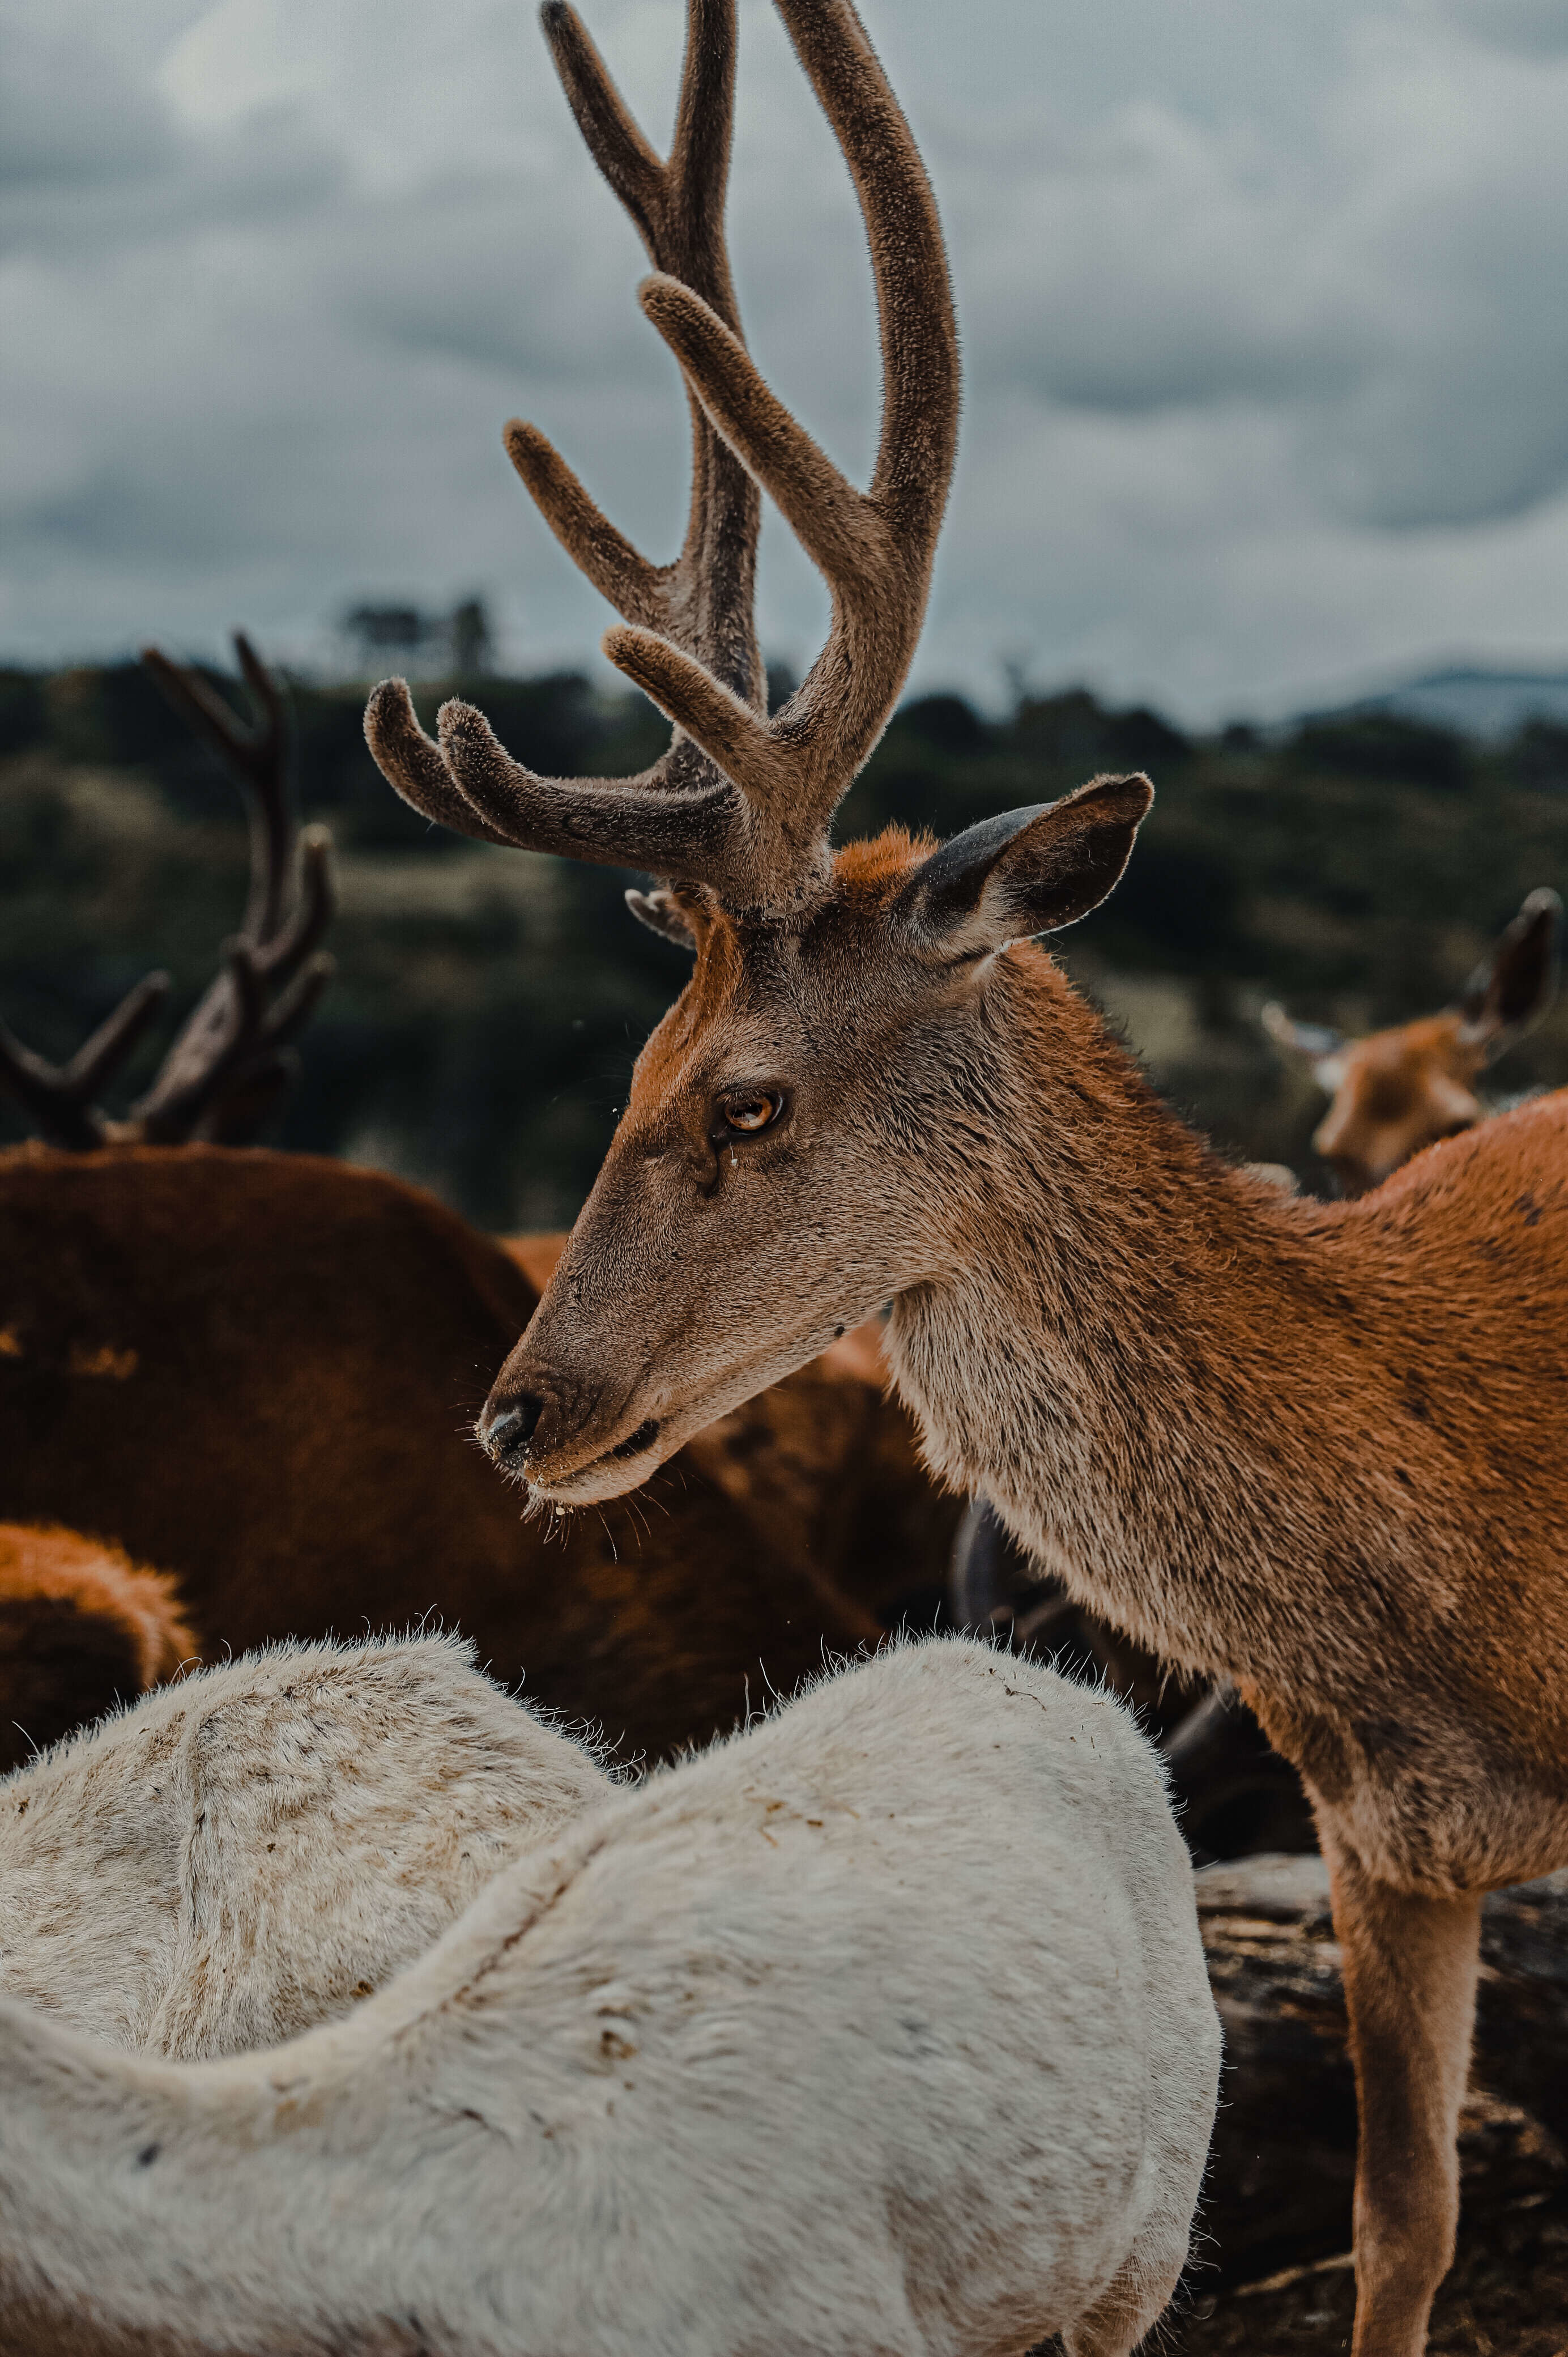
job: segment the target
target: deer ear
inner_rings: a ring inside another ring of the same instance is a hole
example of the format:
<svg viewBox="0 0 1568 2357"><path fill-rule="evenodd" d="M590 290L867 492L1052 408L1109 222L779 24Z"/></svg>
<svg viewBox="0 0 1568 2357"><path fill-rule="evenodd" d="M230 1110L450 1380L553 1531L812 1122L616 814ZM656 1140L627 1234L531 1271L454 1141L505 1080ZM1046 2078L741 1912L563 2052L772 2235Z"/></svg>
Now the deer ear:
<svg viewBox="0 0 1568 2357"><path fill-rule="evenodd" d="M1554 890L1541 889L1530 893L1489 954L1473 974L1459 1003L1464 1040L1487 1047L1488 1062L1499 1055L1548 1009L1556 992L1558 966L1557 944L1563 904Z"/></svg>
<svg viewBox="0 0 1568 2357"><path fill-rule="evenodd" d="M1142 774L1096 780L1056 803L1033 806L985 821L947 843L918 869L899 898L906 920L925 942L952 955L977 955L1002 948L1011 941L1070 925L1090 913L1111 893L1127 865L1139 825L1152 803L1155 790Z"/></svg>
<svg viewBox="0 0 1568 2357"><path fill-rule="evenodd" d="M1260 1018L1263 1029L1285 1064L1307 1071L1321 1087L1332 1094L1343 1077L1343 1066L1338 1060L1345 1044L1343 1034L1329 1027L1296 1022L1278 1002L1270 1002L1262 1007Z"/></svg>
<svg viewBox="0 0 1568 2357"><path fill-rule="evenodd" d="M624 896L628 909L643 925L693 953L698 946L697 936L688 913L674 893L662 888L648 894L628 888Z"/></svg>

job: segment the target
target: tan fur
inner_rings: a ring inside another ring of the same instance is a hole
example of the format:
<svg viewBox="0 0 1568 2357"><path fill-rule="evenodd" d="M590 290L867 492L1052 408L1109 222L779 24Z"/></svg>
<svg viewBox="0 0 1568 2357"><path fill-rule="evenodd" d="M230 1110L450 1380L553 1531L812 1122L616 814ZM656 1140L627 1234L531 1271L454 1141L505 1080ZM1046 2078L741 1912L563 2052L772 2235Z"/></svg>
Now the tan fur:
<svg viewBox="0 0 1568 2357"><path fill-rule="evenodd" d="M360 1645L285 1645L198 1673L0 1781L0 1990L129 2051L188 2059L254 2051L345 2014L426 1951L501 1868L614 1788L593 1751L499 1690L475 1668L471 1643L423 1634Z"/></svg>
<svg viewBox="0 0 1568 2357"><path fill-rule="evenodd" d="M183 1614L176 1582L168 1575L134 1565L122 1550L61 1528L0 1523L0 1770L10 1767L77 1725L168 1678L196 1654L196 1641Z"/></svg>
<svg viewBox="0 0 1568 2357"><path fill-rule="evenodd" d="M0 1995L0 2346L25 2357L1004 2357L1058 2331L1069 2357L1124 2357L1165 2309L1183 2266L1214 2113L1220 2045L1184 1848L1154 1751L1113 1699L970 1641L898 1646L826 1679L728 1742L577 1811L496 1876L442 1938L388 1985L285 2046L189 2063L116 2051ZM374 1762L379 1801L430 1786L449 1746L438 1722L422 1739L407 1713ZM355 1822L356 1794L336 1778L303 1777L319 1831ZM231 1832L268 1817L264 1790L242 1816L245 1720L225 1797ZM253 1724L269 1766L287 1721L277 1695ZM330 1742L344 1749L330 1701L312 1696ZM403 1855L425 1846L400 1810Z"/></svg>

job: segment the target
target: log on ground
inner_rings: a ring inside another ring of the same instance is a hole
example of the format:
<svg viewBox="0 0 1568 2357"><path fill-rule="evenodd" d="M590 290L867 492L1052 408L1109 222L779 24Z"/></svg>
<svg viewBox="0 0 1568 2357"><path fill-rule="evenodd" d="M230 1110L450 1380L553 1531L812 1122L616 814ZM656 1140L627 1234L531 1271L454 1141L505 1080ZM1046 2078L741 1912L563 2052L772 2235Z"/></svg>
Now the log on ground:
<svg viewBox="0 0 1568 2357"><path fill-rule="evenodd" d="M1251 2284L1349 2250L1357 2116L1338 1953L1329 1911L1326 1869L1318 1856L1263 1856L1210 1867L1196 1878L1205 1946L1226 2039L1226 2069L1192 2283ZM1485 1904L1477 2040L1461 2136L1463 2204L1467 2224L1568 2190L1568 1871L1490 1896Z"/></svg>

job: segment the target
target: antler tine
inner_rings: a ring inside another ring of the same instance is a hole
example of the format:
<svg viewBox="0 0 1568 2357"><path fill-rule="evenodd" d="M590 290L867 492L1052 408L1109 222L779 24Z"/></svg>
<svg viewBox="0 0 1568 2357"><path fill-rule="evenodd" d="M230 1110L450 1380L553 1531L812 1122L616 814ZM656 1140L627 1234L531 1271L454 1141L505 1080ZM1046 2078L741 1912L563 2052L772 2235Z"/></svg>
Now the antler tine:
<svg viewBox="0 0 1568 2357"><path fill-rule="evenodd" d="M272 985L287 982L324 935L337 911L337 891L331 862L331 837L324 827L311 827L301 838L300 883L293 913L286 923L263 942L254 945L257 970Z"/></svg>
<svg viewBox="0 0 1568 2357"><path fill-rule="evenodd" d="M877 295L885 390L878 456L868 490L857 492L772 393L740 342L719 225L733 91L733 0L689 0L687 56L672 161L662 167L619 100L586 33L564 0L552 0L544 22L573 108L592 152L640 228L656 273L641 290L644 310L677 356L696 413L692 521L680 559L653 568L606 519L564 462L533 428L515 423L507 431L512 458L561 543L624 617L604 649L674 723L671 751L638 780L569 782L541 778L512 762L477 711L448 704L435 745L418 728L405 688L390 682L375 694L366 721L372 751L398 790L430 815L473 834L708 884L732 905L786 907L817 888L828 870L831 815L886 726L917 646L955 454L959 391L957 338L940 218L915 142L850 0L776 0L788 32L850 167L868 236ZM736 466L770 493L828 582L833 604L829 637L806 683L769 722L750 613L756 523L724 469Z"/></svg>
<svg viewBox="0 0 1568 2357"><path fill-rule="evenodd" d="M142 660L169 703L236 777L247 797L252 844L252 883L243 928L246 937L263 943L276 931L287 902L295 847L295 823L288 786L288 733L285 704L277 684L244 632L235 631L233 641L240 668L257 716L248 726L198 670L176 663L156 648L144 649Z"/></svg>
<svg viewBox="0 0 1568 2357"><path fill-rule="evenodd" d="M868 491L856 492L771 392L743 347L712 308L670 276L655 275L642 289L643 308L671 347L715 429L768 490L830 586L833 612L828 641L803 686L771 723L761 725L700 679L684 653L639 625L609 632L605 651L730 774L754 808L773 820L769 882L776 893L798 892L824 864L826 826L843 792L876 742L906 678L921 625L956 447L959 383L957 339L940 217L913 138L849 0L776 0L794 46L850 165L868 236L877 292L885 398L877 461Z"/></svg>
<svg viewBox="0 0 1568 2357"><path fill-rule="evenodd" d="M247 797L251 835L251 885L242 932L225 952L225 963L183 1025L151 1086L132 1109L127 1133L151 1143L169 1144L212 1133L236 1141L251 1135L289 1075L274 1050L299 1029L332 971L332 960L312 956L336 909L328 835L317 827L298 837L289 780L289 735L285 702L277 683L244 632L234 633L236 656L257 716L247 726L199 673L149 649L143 658L172 705L236 775ZM279 991L269 1011L268 992Z"/></svg>
<svg viewBox="0 0 1568 2357"><path fill-rule="evenodd" d="M199 736L241 777L251 803L252 882L244 928L225 953L226 963L182 1028L150 1086L123 1123L110 1120L94 1103L130 1053L171 986L166 974L153 974L138 983L67 1065L56 1066L27 1049L0 1023L0 1081L27 1107L49 1142L76 1152L123 1142L177 1143L198 1134L248 1137L291 1075L283 1050L299 1031L333 971L333 960L315 952L336 908L328 835L314 827L301 838L298 893L292 892L296 834L287 779L287 715L280 690L242 632L233 642L258 717L248 727L199 673L148 649L143 659L165 694Z"/></svg>
<svg viewBox="0 0 1568 2357"><path fill-rule="evenodd" d="M404 683L378 686L367 708L366 731L372 755L398 792L426 815L470 835L614 865L639 866L679 880L713 882L752 898L741 806L733 788L680 729L661 759L634 779L564 780L542 777L510 759L478 710L456 701L443 709L438 743L420 728ZM626 619L684 649L746 709L765 709L766 685L753 620L755 555L761 514L757 486L692 397L693 472L688 525L680 555L668 565L653 566L602 512L574 472L538 429L515 419L504 429L507 450L540 511L570 556ZM732 125L735 59L735 0L688 0L687 41L671 159L661 163L623 102L582 21L565 0L547 0L541 17L570 106L593 158L635 222L653 265L694 289L734 330L739 327L722 224Z"/></svg>
<svg viewBox="0 0 1568 2357"><path fill-rule="evenodd" d="M225 947L225 970L214 978L178 1033L150 1088L131 1109L129 1131L148 1143L171 1144L203 1134L231 1085L244 1098L248 1112L226 1124L222 1135L234 1143L250 1135L279 1092L274 1089L263 1099L253 1090L257 1064L270 1062L273 1049L296 1036L336 967L332 958L314 952L337 907L326 830L312 828L304 838L301 888L293 915L270 939L259 942L244 931Z"/></svg>
<svg viewBox="0 0 1568 2357"><path fill-rule="evenodd" d="M690 0L685 54L670 159L661 164L619 95L585 26L566 0L547 0L541 17L565 93L589 153L637 225L653 268L691 288L738 335L739 322L724 231L724 210L733 124L736 34L735 0ZM648 565L607 520L543 436L519 420L507 427L507 447L523 480L564 545L628 620L671 634L749 702L761 704L765 694L752 618L755 552L761 517L756 486L714 432L695 398L691 398L693 441L692 490L687 532L680 556L666 567Z"/></svg>
<svg viewBox="0 0 1568 2357"><path fill-rule="evenodd" d="M148 1143L174 1144L196 1137L233 1145L247 1144L299 1072L299 1060L291 1049L336 970L336 960L324 952L310 956L269 1008L262 962L248 943L239 940L227 946L223 996L213 995L206 1033L191 1040L188 1054L177 1062L171 1057L155 1089L135 1109L136 1134Z"/></svg>
<svg viewBox="0 0 1568 2357"><path fill-rule="evenodd" d="M235 631L233 642L240 668L260 718L250 745L252 758L246 779L251 790L252 885L243 928L248 938L268 942L282 921L290 891L297 826L290 789L288 714L279 685L244 632Z"/></svg>
<svg viewBox="0 0 1568 2357"><path fill-rule="evenodd" d="M262 1036L265 1019L264 987L253 945L241 937L224 945L225 970L208 989L176 1039L149 1090L131 1109L131 1125L136 1136L152 1145L186 1142Z"/></svg>
<svg viewBox="0 0 1568 2357"><path fill-rule="evenodd" d="M468 835L593 863L640 868L682 881L720 883L746 872L735 847L736 795L692 744L679 739L657 764L631 778L598 780L560 780L539 776L506 754L481 712L456 699L444 705L439 716L440 742L435 744L420 727L404 680L384 681L372 694L366 713L366 739L382 772L413 806Z"/></svg>
<svg viewBox="0 0 1568 2357"><path fill-rule="evenodd" d="M0 1078L32 1115L48 1142L70 1151L90 1151L108 1142L113 1129L93 1101L131 1053L170 989L170 976L156 971L139 981L66 1064L58 1067L25 1047L0 1021Z"/></svg>

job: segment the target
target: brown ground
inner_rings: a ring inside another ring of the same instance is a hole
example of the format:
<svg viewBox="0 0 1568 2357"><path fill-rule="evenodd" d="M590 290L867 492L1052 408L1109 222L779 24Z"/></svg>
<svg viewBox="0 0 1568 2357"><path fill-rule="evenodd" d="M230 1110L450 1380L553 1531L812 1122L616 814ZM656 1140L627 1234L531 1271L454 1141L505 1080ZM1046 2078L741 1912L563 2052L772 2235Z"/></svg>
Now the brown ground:
<svg viewBox="0 0 1568 2357"><path fill-rule="evenodd" d="M1479 2217L1462 2232L1458 2257L1436 2300L1427 2357L1568 2357L1568 2190ZM1347 2259L1273 2279L1273 2289L1257 2286L1205 2293L1200 2276L1194 2280L1187 2315L1150 2343L1164 2357L1296 2357L1296 2352L1331 2357L1349 2348L1354 2282Z"/></svg>

